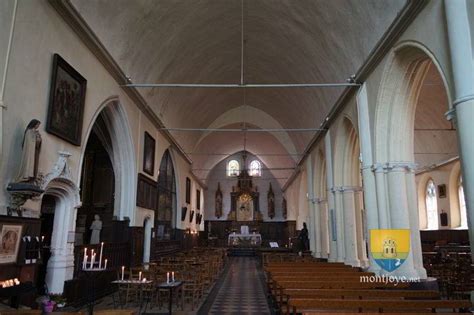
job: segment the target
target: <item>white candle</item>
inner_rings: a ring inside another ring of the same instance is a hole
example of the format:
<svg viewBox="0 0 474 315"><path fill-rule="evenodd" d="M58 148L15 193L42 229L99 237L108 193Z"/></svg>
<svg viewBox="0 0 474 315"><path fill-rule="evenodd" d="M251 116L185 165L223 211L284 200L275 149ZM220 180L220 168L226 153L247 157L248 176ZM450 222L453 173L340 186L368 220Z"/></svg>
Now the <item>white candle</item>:
<svg viewBox="0 0 474 315"><path fill-rule="evenodd" d="M101 246L99 258L99 269L101 268L102 262L103 248L104 242L101 242Z"/></svg>
<svg viewBox="0 0 474 315"><path fill-rule="evenodd" d="M107 269L107 259L105 259L104 269Z"/></svg>
<svg viewBox="0 0 474 315"><path fill-rule="evenodd" d="M139 275L139 281L141 281L142 277L142 273L140 270Z"/></svg>
<svg viewBox="0 0 474 315"><path fill-rule="evenodd" d="M175 274L173 270L172 275L172 281L174 284L175 280L174 274L175 276Z"/></svg>
<svg viewBox="0 0 474 315"><path fill-rule="evenodd" d="M145 282L148 280L144 277L142 281Z"/></svg>
<svg viewBox="0 0 474 315"><path fill-rule="evenodd" d="M86 265L87 259L87 248L84 248L84 253L83 264L83 268L84 270Z"/></svg>
<svg viewBox="0 0 474 315"><path fill-rule="evenodd" d="M94 268L95 258L96 254L94 252L91 258L90 268L92 268L90 269Z"/></svg>
<svg viewBox="0 0 474 315"><path fill-rule="evenodd" d="M167 284L171 283L170 282L170 274L171 273L167 272Z"/></svg>
<svg viewBox="0 0 474 315"><path fill-rule="evenodd" d="M125 267L123 265L122 267L122 272L121 279L123 282L124 278L124 271Z"/></svg>

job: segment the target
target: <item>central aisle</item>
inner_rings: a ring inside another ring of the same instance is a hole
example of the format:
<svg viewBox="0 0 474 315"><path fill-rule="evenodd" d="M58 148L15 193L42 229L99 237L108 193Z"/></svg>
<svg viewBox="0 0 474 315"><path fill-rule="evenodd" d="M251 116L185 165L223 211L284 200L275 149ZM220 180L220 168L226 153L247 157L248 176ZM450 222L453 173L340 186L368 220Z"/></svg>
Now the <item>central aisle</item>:
<svg viewBox="0 0 474 315"><path fill-rule="evenodd" d="M258 260L253 257L230 257L230 265L223 276L223 280L218 288L218 291L213 300L211 295L208 306L201 309L201 313L208 310L207 314L270 314L262 278L263 277L262 270L257 267Z"/></svg>

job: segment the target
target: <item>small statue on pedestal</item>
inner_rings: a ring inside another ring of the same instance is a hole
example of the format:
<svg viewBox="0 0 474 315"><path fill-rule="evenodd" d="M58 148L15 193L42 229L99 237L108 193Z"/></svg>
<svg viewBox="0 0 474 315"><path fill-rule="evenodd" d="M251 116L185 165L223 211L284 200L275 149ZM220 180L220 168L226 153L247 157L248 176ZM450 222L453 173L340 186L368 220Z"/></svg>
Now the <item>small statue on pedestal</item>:
<svg viewBox="0 0 474 315"><path fill-rule="evenodd" d="M96 214L94 217L94 221L92 223L90 227L90 230L92 230L90 241L90 244L99 244L100 242L100 234L102 227L102 221L100 220L100 216Z"/></svg>
<svg viewBox="0 0 474 315"><path fill-rule="evenodd" d="M12 207L8 207L9 216L13 210L17 211L18 215L22 216L21 208L27 200L40 195L44 192L40 186L41 179L38 173L39 156L41 147L42 139L38 129L41 124L39 120L32 119L27 126L23 135L22 146L22 150L20 160L20 167L15 182L11 183L7 186L7 191L11 192L12 198L11 203Z"/></svg>

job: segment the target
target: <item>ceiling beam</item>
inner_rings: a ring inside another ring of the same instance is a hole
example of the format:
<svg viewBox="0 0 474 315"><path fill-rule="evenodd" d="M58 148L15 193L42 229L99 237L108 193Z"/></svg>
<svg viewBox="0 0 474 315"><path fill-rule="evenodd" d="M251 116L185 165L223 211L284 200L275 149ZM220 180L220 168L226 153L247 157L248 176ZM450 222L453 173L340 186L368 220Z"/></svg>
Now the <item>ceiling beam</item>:
<svg viewBox="0 0 474 315"><path fill-rule="evenodd" d="M175 131L198 132L202 131L206 132L308 132L325 131L325 129L317 128L261 128L263 129L257 128L160 128L160 130Z"/></svg>

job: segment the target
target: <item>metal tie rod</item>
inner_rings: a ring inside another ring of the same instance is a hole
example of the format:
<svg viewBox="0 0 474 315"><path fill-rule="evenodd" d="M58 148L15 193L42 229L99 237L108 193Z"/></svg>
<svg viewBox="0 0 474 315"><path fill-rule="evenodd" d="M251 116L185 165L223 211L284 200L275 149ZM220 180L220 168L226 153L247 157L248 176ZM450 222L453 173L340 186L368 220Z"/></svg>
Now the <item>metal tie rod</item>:
<svg viewBox="0 0 474 315"><path fill-rule="evenodd" d="M215 153L195 152L186 152L186 154L191 155L213 156L231 156L235 154L236 154L236 152L228 154L229 153ZM302 153L263 153L259 154L254 154L257 156L300 156L305 155Z"/></svg>
<svg viewBox="0 0 474 315"><path fill-rule="evenodd" d="M308 132L325 131L328 129L320 128L268 128L264 129L254 128L228 128L224 129L220 128L159 128L159 130L174 131L182 131L191 132L202 131L207 132L205 131L212 132Z"/></svg>
<svg viewBox="0 0 474 315"><path fill-rule="evenodd" d="M348 83L304 83L300 84L296 83L291 84L199 84L157 83L133 83L122 85L126 87L143 88L321 88L342 87L359 86L362 84L356 83L346 82Z"/></svg>

